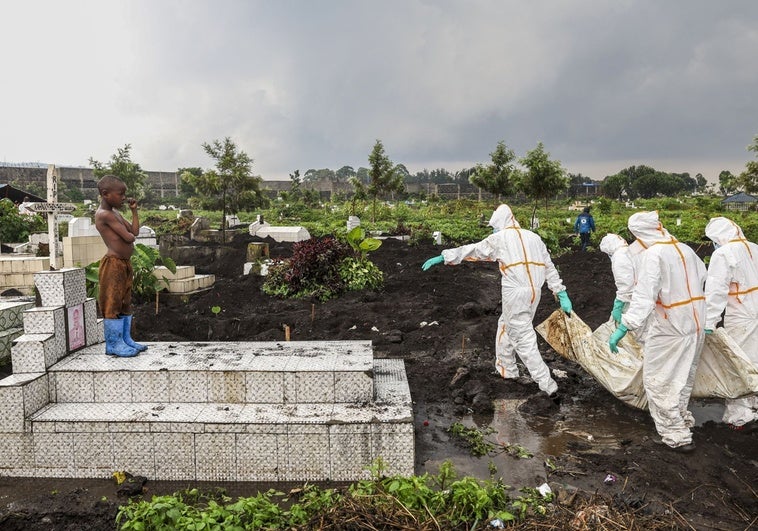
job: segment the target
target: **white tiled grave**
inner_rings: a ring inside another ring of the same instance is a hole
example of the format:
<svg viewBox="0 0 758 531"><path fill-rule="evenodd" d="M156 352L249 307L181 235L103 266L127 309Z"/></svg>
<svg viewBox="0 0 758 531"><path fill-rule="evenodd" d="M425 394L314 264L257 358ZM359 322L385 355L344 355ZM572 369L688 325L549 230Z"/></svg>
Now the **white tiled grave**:
<svg viewBox="0 0 758 531"><path fill-rule="evenodd" d="M386 463L388 474L413 474L414 440L411 399L402 360L374 359L370 341L322 341L318 342L148 343L150 349L134 358L106 357L102 343L71 354L39 374L15 375L0 381L0 475L51 477L110 477L114 470L124 470L153 479L177 480L258 481L354 480L369 477L368 466L379 457Z"/></svg>

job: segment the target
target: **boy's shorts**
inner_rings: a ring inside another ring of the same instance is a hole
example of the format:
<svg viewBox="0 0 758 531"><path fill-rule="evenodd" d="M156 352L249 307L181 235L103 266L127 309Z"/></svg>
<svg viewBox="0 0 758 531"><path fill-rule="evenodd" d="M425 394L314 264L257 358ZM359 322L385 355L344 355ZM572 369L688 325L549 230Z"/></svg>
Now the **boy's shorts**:
<svg viewBox="0 0 758 531"><path fill-rule="evenodd" d="M99 273L99 296L98 300L101 311L105 319L117 319L120 315L128 315L132 313L131 302L133 275L133 269L130 259L123 259L112 256L105 256L100 260Z"/></svg>

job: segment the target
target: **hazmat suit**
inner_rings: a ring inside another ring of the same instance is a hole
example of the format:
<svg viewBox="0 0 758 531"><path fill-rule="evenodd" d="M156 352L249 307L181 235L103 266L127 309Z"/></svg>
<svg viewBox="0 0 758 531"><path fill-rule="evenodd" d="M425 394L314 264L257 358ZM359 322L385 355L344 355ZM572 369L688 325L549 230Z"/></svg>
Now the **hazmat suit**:
<svg viewBox="0 0 758 531"><path fill-rule="evenodd" d="M716 245L717 249L713 252L708 269L705 292L706 298L706 314L705 329L713 330L724 312L724 328L731 338L737 342L754 365L758 367L758 245L746 240L740 227L732 221L723 217L717 217L710 220L705 229L705 233ZM758 420L758 395L736 399L727 399L723 421L735 427L741 427L748 423Z"/></svg>
<svg viewBox="0 0 758 531"><path fill-rule="evenodd" d="M642 254L637 283L629 307L622 317L621 323L610 339L611 350L616 351L618 342L628 330L635 330L643 326L652 313L644 347L643 380L650 412L663 443L686 451L694 448L690 429L694 424L694 418L687 408L705 335L705 300L703 288L706 276L705 266L692 249L676 240L660 223L657 212L639 212L628 219L628 228L646 250Z"/></svg>
<svg viewBox="0 0 758 531"><path fill-rule="evenodd" d="M633 291L637 280L635 268L629 250L629 246L625 239L618 235L610 233L603 237L600 243L600 250L608 254L611 259L612 270L616 287L616 295L614 303L613 317L616 322L620 322L620 317L624 309L630 303Z"/></svg>
<svg viewBox="0 0 758 531"><path fill-rule="evenodd" d="M562 309L568 314L572 312L571 304L562 282L545 245L538 235L526 229L521 229L508 205L500 205L494 212L488 224L495 232L481 242L443 251L440 257L431 258L424 265L425 270L437 263L456 265L464 261L498 261L501 275L502 313L499 319L495 346L496 358L495 365L498 372L505 379L515 379L519 377L515 354L518 355L541 390L550 395L555 394L558 388L538 350L536 335L532 322L540 300L542 287L546 280L549 288L558 298Z"/></svg>
<svg viewBox="0 0 758 531"><path fill-rule="evenodd" d="M629 245L620 235L609 233L601 240L599 248L611 258L612 270L616 287L616 295L611 316L618 326L621 321L621 317L629 306L637 280L637 272L641 262L642 253L633 254L634 247ZM632 332L638 344L644 344L644 337L647 331L647 323ZM637 244L636 249L644 251L641 245Z"/></svg>

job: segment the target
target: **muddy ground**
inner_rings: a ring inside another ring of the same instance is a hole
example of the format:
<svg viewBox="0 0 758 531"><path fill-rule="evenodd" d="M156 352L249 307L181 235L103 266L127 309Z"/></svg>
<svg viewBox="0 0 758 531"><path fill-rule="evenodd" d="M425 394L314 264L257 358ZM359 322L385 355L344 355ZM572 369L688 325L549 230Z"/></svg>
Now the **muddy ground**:
<svg viewBox="0 0 758 531"><path fill-rule="evenodd" d="M442 249L427 243L415 246L391 239L370 256L385 274L385 289L380 292L355 292L327 302L273 299L261 293L262 277L241 275L250 236L241 236L226 246L183 246L170 252L180 265L195 265L198 273L216 274L214 289L186 298L162 295L157 311L154 301L136 306L134 337L139 341L259 341L284 340L284 325L290 326L292 340L371 339L377 357L404 358L414 405L416 432L416 473L435 473L442 460L452 460L460 474L488 478L493 467L513 487L535 487L547 481L556 489L579 489L643 514L661 514L685 529L758 529L758 433L737 433L719 422L723 407L720 400L695 401L691 406L699 423L694 430L695 452L687 456L653 443L654 427L648 414L621 404L575 364L560 357L540 339L540 352L557 377L561 395L559 406L546 399L530 380L505 381L494 372L494 336L500 309L499 274L494 264L465 264L422 272L421 264ZM117 506L124 501L110 480L41 480L0 478L0 529L111 529ZM607 319L615 296L609 258L600 252L571 252L555 259L578 315L593 328ZM534 457L522 460L503 452L477 459L446 429L458 419L469 426L496 430L487 437L495 443L524 446ZM535 322L542 322L558 305L545 289ZM146 494L169 493L189 485L148 481ZM269 241L271 257L289 257L291 245ZM256 485L225 484L231 495L253 494Z"/></svg>

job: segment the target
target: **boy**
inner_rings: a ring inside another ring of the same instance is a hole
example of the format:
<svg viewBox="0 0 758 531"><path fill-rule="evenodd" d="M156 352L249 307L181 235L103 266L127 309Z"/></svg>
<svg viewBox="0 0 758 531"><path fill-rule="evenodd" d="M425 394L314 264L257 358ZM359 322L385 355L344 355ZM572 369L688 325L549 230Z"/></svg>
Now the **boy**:
<svg viewBox="0 0 758 531"><path fill-rule="evenodd" d="M114 175L106 175L97 183L101 201L95 215L95 225L107 248L106 255L101 259L99 269L99 306L104 317L106 348L106 354L122 357L133 357L148 347L134 342L130 335L132 319L131 310L131 294L133 278L133 271L130 259L133 252L135 239L139 232L138 204L134 198L126 199L126 184ZM123 206L124 202L128 202L132 215L131 223L127 222L118 210Z"/></svg>

